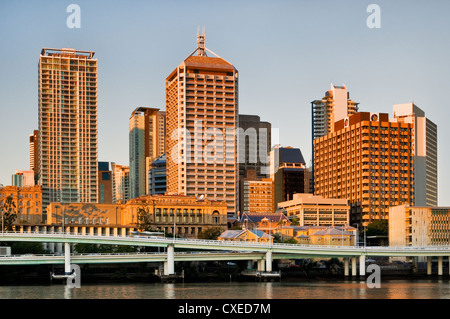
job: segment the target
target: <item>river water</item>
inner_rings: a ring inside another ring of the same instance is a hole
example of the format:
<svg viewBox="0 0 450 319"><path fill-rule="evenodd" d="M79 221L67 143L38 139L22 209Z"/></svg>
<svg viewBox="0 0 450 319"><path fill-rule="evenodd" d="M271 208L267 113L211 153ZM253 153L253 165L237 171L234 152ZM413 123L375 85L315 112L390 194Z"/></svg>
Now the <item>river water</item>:
<svg viewBox="0 0 450 319"><path fill-rule="evenodd" d="M0 286L0 299L168 299L292 299L450 299L450 279L422 279L420 280L386 280L381 282L379 288L370 288L364 281L354 280L281 282L234 282L212 283L157 283L83 284L78 288L70 288L63 283L50 285L8 286Z"/></svg>

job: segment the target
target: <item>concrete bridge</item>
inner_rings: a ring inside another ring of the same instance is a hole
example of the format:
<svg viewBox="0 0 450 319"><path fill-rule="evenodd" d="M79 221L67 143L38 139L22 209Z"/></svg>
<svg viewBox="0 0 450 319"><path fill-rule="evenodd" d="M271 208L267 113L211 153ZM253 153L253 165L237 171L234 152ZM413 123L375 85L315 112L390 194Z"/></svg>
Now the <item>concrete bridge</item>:
<svg viewBox="0 0 450 319"><path fill-rule="evenodd" d="M351 262L352 277L357 275L357 261L359 261L359 276L365 276L366 264L366 257L382 256L387 257L427 257L427 273L431 274L431 265L432 257L437 257L438 263L438 274L443 275L443 257L450 257L450 246L401 247L383 246L372 247L310 245L227 241L173 238L85 235L65 233L25 232L3 232L0 237L0 242L27 242L60 243L64 245L64 256L65 272L70 273L71 259L78 262L107 262L107 260L118 262L159 261L164 263L164 274L170 275L175 274L174 261L215 260L252 260L257 262L258 270L272 272L272 261L279 258L288 259L319 258L344 258L344 276L349 276ZM166 253L157 255L148 254L144 256L120 255L98 256L100 255L80 256L71 254L69 245L77 243L124 245L154 247L165 247ZM42 257L40 262L53 263L62 263L62 256ZM203 252L183 255L175 252L176 248L190 249ZM1 257L0 264L16 264L20 261ZM33 262L39 262L38 258L33 258ZM28 259L22 259L24 263Z"/></svg>

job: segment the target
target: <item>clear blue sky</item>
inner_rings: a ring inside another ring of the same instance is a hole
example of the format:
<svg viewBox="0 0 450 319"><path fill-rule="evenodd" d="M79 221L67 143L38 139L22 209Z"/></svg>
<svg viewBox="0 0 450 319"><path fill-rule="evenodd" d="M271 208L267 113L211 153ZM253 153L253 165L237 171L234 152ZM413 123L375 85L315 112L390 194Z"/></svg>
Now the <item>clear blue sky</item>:
<svg viewBox="0 0 450 319"><path fill-rule="evenodd" d="M360 111L392 113L393 104L415 102L438 127L439 206L450 206L450 169L445 159L450 157L450 125L446 124L450 116L448 92L450 72L450 18L450 1L380 1L376 0L330 1L277 1L251 0L229 1L200 0L168 1L93 1L71 0L38 1L0 0L0 183L9 186L14 170L28 170L28 135L38 127L38 61L41 47L59 48L66 47L95 51L99 62L99 160L128 164L128 117L136 106L149 106L165 109L165 77L195 49L198 26L206 28L206 46L233 64L240 71L240 113L258 115L280 131L280 144L300 148L308 163L311 157L311 139L310 102L323 96L332 83L347 86L351 98L360 103ZM67 6L73 3L81 7L81 29L70 29L66 26ZM365 22L370 14L366 10L370 3L378 4L381 10L381 29L369 29Z"/></svg>

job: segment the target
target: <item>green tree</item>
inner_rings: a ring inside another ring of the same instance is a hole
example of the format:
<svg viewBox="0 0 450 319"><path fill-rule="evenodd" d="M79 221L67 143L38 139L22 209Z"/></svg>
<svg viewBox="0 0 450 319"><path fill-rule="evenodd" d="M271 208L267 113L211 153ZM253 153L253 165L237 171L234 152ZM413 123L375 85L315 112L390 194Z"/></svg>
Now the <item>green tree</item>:
<svg viewBox="0 0 450 319"><path fill-rule="evenodd" d="M7 231L11 231L15 228L14 227L13 225L17 217L17 215L14 210L16 206L13 200L12 196L8 196L5 200L4 204L0 207L2 212L2 218L3 230Z"/></svg>
<svg viewBox="0 0 450 319"><path fill-rule="evenodd" d="M297 217L293 217L289 220L291 221L291 226L298 226L299 224L300 219Z"/></svg>
<svg viewBox="0 0 450 319"><path fill-rule="evenodd" d="M197 238L200 239L217 240L217 238L221 235L223 231L222 228L218 227L211 227L201 231L198 235Z"/></svg>
<svg viewBox="0 0 450 319"><path fill-rule="evenodd" d="M137 229L140 231L152 231L153 229L153 224L151 220L152 213L151 215L150 210L150 208L148 204L144 203L138 208Z"/></svg>
<svg viewBox="0 0 450 319"><path fill-rule="evenodd" d="M375 220L373 221L367 225L366 235L369 236L387 236L388 234L388 220Z"/></svg>
<svg viewBox="0 0 450 319"><path fill-rule="evenodd" d="M12 243L11 244L11 253L14 254L44 254L49 253L43 247L42 243L36 242L14 242Z"/></svg>

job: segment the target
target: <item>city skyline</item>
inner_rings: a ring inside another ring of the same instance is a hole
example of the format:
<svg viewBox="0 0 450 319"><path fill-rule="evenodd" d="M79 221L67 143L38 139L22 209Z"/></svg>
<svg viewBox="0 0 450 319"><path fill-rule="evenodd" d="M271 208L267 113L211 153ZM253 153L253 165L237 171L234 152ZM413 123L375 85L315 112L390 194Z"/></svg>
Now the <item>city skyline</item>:
<svg viewBox="0 0 450 319"><path fill-rule="evenodd" d="M29 170L28 137L37 127L38 102L36 76L39 51L44 47L71 48L96 52L99 71L99 122L98 160L128 165L128 121L130 112L137 107L153 107L165 110L165 78L196 46L196 31L199 26L206 28L206 46L234 64L240 72L239 97L240 113L257 115L279 129L279 140L280 145L300 148L307 164L311 164L311 142L310 103L328 89L331 83L346 86L362 112L376 112L392 114L392 105L415 102L438 127L438 146L439 206L450 206L445 192L450 174L444 160L450 151L445 144L445 137L450 134L444 122L450 111L444 107L441 97L445 89L446 78L442 76L449 67L445 54L449 45L441 42L449 25L443 14L450 8L448 3L436 1L432 7L419 3L376 1L381 9L381 29L370 29L366 24L368 2L342 1L338 4L323 0L320 5L300 1L227 3L221 4L214 2L209 6L203 6L202 0L188 4L176 1L165 4L135 1L136 6L125 6L118 2L96 2L76 1L81 9L81 29L69 29L66 25L68 1L52 5L51 1L42 3L4 1L0 6L0 28L12 31L2 34L2 43L10 49L0 53L3 73L0 79L0 120L1 134L9 137L0 141L4 156L0 163L0 184L8 185L15 170ZM180 19L179 24L169 24L165 17L188 9L192 16ZM225 27L217 20L219 8L223 10L220 14L233 13L235 24ZM260 20L246 17L254 13ZM17 118L18 110L23 110L19 122ZM269 82L265 76L269 71L271 75Z"/></svg>

